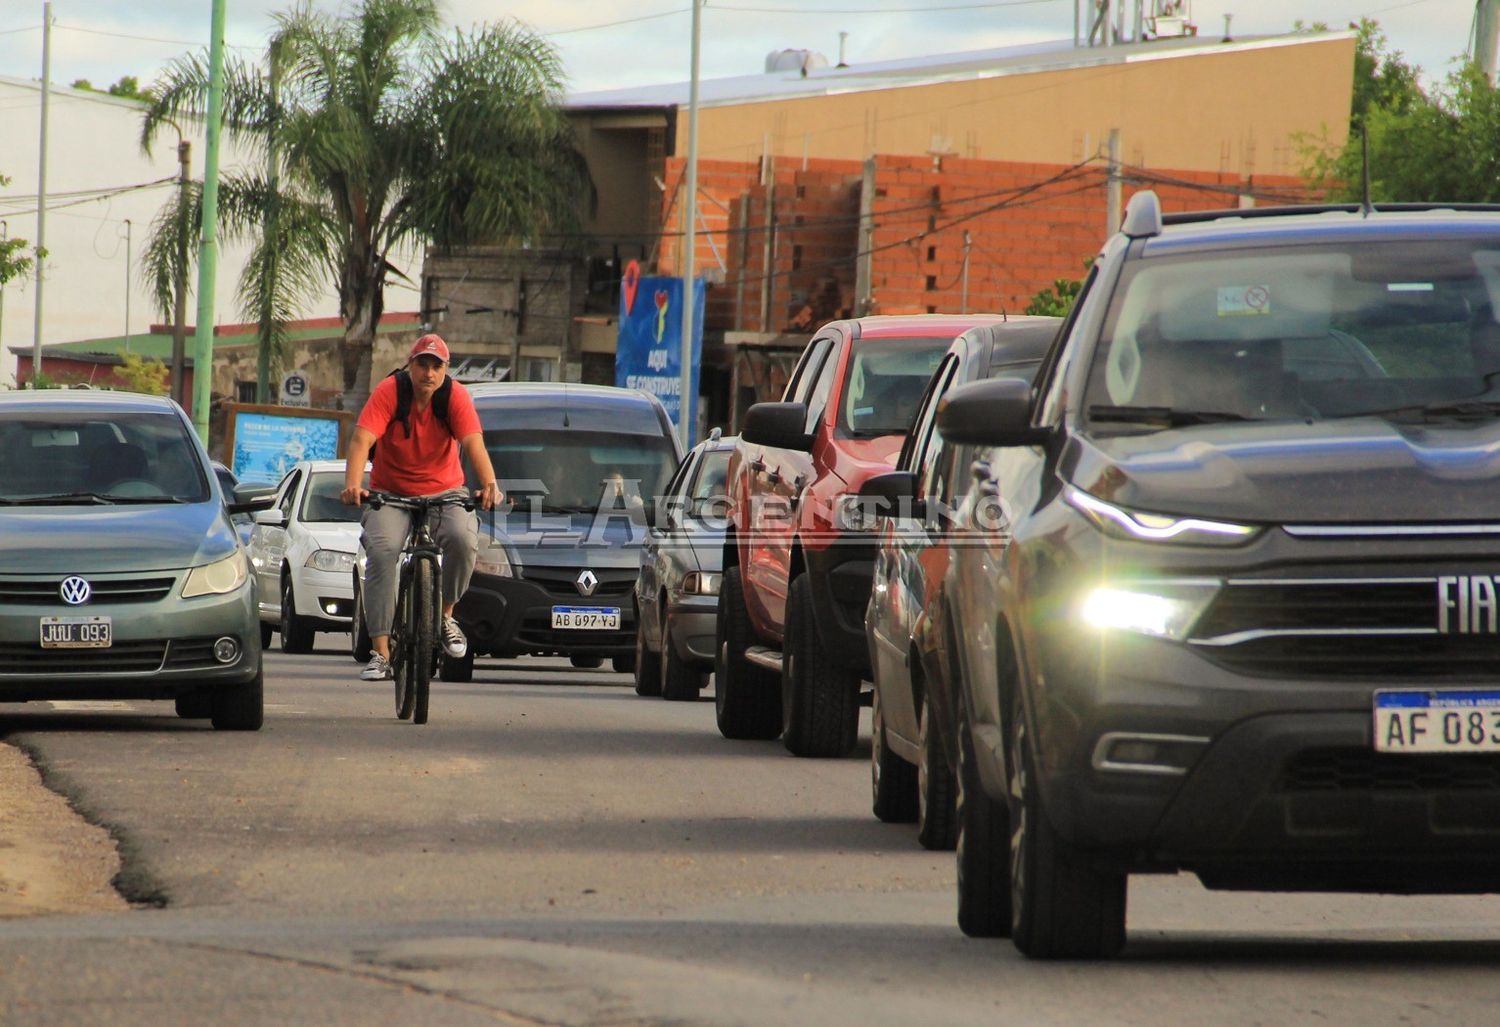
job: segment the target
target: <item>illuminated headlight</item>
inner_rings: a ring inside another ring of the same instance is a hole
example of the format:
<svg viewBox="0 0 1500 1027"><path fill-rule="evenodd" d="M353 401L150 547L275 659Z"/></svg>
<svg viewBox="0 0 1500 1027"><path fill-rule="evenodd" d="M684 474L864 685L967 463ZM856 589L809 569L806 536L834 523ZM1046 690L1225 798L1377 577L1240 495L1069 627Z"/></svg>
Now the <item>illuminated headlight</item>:
<svg viewBox="0 0 1500 1027"><path fill-rule="evenodd" d="M206 595L226 594L237 590L248 580L249 574L248 562L243 552L237 552L231 556L214 563L194 568L189 573L183 586L182 597L189 598Z"/></svg>
<svg viewBox="0 0 1500 1027"><path fill-rule="evenodd" d="M344 573L350 572L354 565L354 555L350 553L331 550L318 549L311 553L305 562L305 567L322 571Z"/></svg>
<svg viewBox="0 0 1500 1027"><path fill-rule="evenodd" d="M839 530L855 532L874 531L877 527L876 511L878 504L876 500L864 498L856 494L842 494L835 498L832 510L834 524Z"/></svg>
<svg viewBox="0 0 1500 1027"><path fill-rule="evenodd" d="M683 579L682 590L685 594L698 595L718 595L723 574L695 571L687 574Z"/></svg>
<svg viewBox="0 0 1500 1027"><path fill-rule="evenodd" d="M1099 499L1078 489L1070 487L1065 490L1065 500L1108 535L1138 541L1207 546L1234 546L1246 543L1260 531L1257 526L1187 517L1179 517L1130 511Z"/></svg>
<svg viewBox="0 0 1500 1027"><path fill-rule="evenodd" d="M1098 629L1118 630L1175 640L1183 640L1217 593L1219 582L1215 580L1178 581L1168 582L1143 582L1122 586L1100 586L1085 595L1079 612L1085 624Z"/></svg>
<svg viewBox="0 0 1500 1027"><path fill-rule="evenodd" d="M503 544L491 541L488 545L483 546L478 553L474 568L477 573L498 577L516 577L515 566Z"/></svg>

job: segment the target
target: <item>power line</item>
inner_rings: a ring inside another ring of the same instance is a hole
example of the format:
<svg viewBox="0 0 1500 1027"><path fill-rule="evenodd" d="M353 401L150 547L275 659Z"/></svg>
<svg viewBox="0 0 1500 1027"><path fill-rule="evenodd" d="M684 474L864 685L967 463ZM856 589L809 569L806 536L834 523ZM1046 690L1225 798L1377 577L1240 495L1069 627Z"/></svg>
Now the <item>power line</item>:
<svg viewBox="0 0 1500 1027"><path fill-rule="evenodd" d="M62 30L116 38L162 43L183 46L206 46L205 40L184 40L140 35L97 29L62 23L54 23L54 27ZM258 52L262 48L254 46L229 44L224 44L232 49Z"/></svg>
<svg viewBox="0 0 1500 1027"><path fill-rule="evenodd" d="M689 13L692 8L681 8L671 10L571 28L543 31L542 34L551 36L564 35L643 22Z"/></svg>
<svg viewBox="0 0 1500 1027"><path fill-rule="evenodd" d="M816 9L781 7L760 7L714 4L708 9L714 12L736 12L796 14L800 16L864 14L929 13L1027 6L1061 2L1061 0L992 0L988 2L956 4L916 7L895 7Z"/></svg>

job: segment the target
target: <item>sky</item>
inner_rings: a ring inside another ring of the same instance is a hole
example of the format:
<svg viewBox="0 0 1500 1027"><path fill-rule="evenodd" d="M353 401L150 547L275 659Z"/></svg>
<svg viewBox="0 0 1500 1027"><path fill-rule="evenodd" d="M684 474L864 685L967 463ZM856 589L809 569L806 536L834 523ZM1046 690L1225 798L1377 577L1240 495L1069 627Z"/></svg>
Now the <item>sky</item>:
<svg viewBox="0 0 1500 1027"><path fill-rule="evenodd" d="M768 52L786 47L816 50L837 61L841 32L847 32L848 62L897 59L1072 37L1075 0L730 0L709 0L703 14L702 76L706 78L758 73ZM448 24L466 28L487 20L515 17L552 39L565 63L569 90L581 91L687 80L689 76L691 0L448 0L443 5ZM101 87L129 74L147 85L170 58L207 44L211 0L53 0L52 81L66 84L82 77ZM1466 51L1475 3L1469 0L1189 0L1201 37L1219 38L1229 13L1234 35L1286 32L1299 20L1342 27L1364 15L1378 19L1391 44L1435 81L1450 71L1450 59ZM41 78L43 0L0 0L0 76ZM291 7L294 0L226 0L226 41L250 58L260 51L274 26L273 14ZM354 0L312 0L315 8L336 12Z"/></svg>

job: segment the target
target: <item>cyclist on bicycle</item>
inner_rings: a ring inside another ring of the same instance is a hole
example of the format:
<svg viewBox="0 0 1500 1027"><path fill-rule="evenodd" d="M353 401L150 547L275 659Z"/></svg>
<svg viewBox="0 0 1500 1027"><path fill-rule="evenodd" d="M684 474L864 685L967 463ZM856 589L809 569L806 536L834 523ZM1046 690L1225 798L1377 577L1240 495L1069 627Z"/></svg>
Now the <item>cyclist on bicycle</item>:
<svg viewBox="0 0 1500 1027"><path fill-rule="evenodd" d="M456 381L445 383L450 354L445 342L435 333L420 337L411 349L406 367L380 381L362 410L347 452L345 485L340 497L349 505L360 504L373 490L404 498L466 494L459 452L461 448L482 487L475 495L483 509L492 509L502 498L483 439L479 418L468 392ZM411 526L410 513L395 506L367 509L361 519L367 563L362 595L373 656L360 675L363 681L385 680L392 676L389 638L394 619L399 578L399 558ZM468 587L477 555L477 523L473 515L457 505L443 507L434 515L433 534L442 551L442 643L447 654L459 659L467 654L467 640L452 615L455 606ZM363 470L374 446L369 489L362 487Z"/></svg>

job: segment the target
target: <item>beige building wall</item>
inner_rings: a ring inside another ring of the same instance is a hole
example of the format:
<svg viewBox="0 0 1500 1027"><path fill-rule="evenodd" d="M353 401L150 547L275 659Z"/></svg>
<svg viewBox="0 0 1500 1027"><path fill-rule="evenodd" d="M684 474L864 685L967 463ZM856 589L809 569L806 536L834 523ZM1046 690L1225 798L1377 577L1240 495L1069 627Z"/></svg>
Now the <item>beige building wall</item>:
<svg viewBox="0 0 1500 1027"><path fill-rule="evenodd" d="M872 153L915 155L934 151L982 159L1071 164L1103 151L1109 129L1120 129L1123 161L1154 167L1248 174L1298 174L1302 168L1297 139L1329 132L1342 141L1350 111L1355 42L1351 32L1311 39L1290 38L1151 53L1148 46L1128 55L1100 56L1095 64L1054 71L1004 73L992 77L708 108L700 112L700 158L756 160L766 149L780 157L861 159ZM686 140L686 107L678 112L677 139Z"/></svg>

